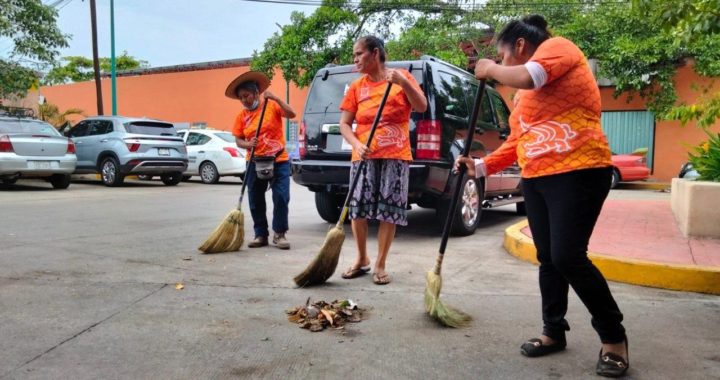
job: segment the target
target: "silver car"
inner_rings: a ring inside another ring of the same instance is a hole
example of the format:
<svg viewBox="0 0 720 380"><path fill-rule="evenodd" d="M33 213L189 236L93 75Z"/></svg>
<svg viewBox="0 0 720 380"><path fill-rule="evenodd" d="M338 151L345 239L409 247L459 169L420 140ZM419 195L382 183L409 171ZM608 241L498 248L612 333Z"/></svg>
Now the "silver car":
<svg viewBox="0 0 720 380"><path fill-rule="evenodd" d="M67 189L70 183L70 175L76 168L75 146L71 140L63 136L51 125L45 122L25 117L8 116L8 114L0 115L0 180L4 184L13 184L20 178L47 178L55 189Z"/></svg>
<svg viewBox="0 0 720 380"><path fill-rule="evenodd" d="M76 146L78 163L76 173L100 173L103 183L109 186L117 186L123 183L126 175L159 175L165 185L177 185L182 179L182 173L186 170L188 163L187 150L182 138L178 136L173 124L162 121L143 118L133 118L118 116L99 116L85 119L69 130L68 135L74 142Z"/></svg>

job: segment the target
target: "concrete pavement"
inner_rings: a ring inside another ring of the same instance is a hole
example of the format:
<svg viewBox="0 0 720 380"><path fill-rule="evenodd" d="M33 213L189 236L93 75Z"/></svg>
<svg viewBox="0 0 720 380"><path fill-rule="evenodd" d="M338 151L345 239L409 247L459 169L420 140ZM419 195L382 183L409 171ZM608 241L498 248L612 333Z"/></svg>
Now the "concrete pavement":
<svg viewBox="0 0 720 380"><path fill-rule="evenodd" d="M196 248L236 203L239 183L225 181L212 187L194 181L167 188L158 181L131 181L122 188L107 188L96 182L74 182L68 191L52 191L47 183L23 182L0 190L0 379L284 379L307 378L332 379L425 379L593 379L599 344L585 309L571 291L568 318L572 326L567 351L547 358L528 359L518 354L521 342L540 333L540 307L536 268L507 254L502 245L505 228L523 220L508 207L484 211L480 230L473 236L450 239L443 269L442 300L474 316L472 327L459 330L443 328L428 319L423 308L424 272L433 266L441 236L432 210L411 210L408 227L399 229L387 263L393 282L386 286L374 286L369 275L350 281L339 278L339 271L351 264L355 250L349 231L338 271L325 286L297 290L291 280L316 254L329 226L316 216L311 192L292 186L290 252L269 247L217 255L200 255ZM630 339L631 379L720 379L720 328L720 297L613 283L609 284L623 312ZM309 332L287 322L284 310L304 303L307 298L330 300L349 297L368 309L367 320L341 331ZM613 199L634 199L634 192L613 191ZM371 225L369 247L375 247L377 228ZM246 210L246 237L251 235L249 215Z"/></svg>

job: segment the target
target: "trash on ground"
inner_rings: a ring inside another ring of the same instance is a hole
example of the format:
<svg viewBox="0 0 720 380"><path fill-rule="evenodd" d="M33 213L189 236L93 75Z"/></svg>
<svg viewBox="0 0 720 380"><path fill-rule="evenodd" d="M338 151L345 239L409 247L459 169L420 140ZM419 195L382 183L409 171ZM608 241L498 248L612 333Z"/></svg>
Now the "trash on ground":
<svg viewBox="0 0 720 380"><path fill-rule="evenodd" d="M321 300L311 304L309 297L304 306L299 306L286 311L289 321L298 324L301 328L308 329L313 332L321 331L329 327L336 329L343 329L346 323L356 323L362 321L362 311L354 301L350 300L336 300L330 303Z"/></svg>
<svg viewBox="0 0 720 380"><path fill-rule="evenodd" d="M184 285L182 283L178 283L175 285L175 289L177 290L181 290L184 289Z"/></svg>

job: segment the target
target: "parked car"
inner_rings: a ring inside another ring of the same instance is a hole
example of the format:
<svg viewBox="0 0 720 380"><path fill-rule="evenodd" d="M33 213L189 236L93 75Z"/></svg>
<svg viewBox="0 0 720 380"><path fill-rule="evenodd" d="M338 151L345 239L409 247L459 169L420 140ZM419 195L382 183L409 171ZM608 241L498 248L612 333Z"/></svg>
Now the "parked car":
<svg viewBox="0 0 720 380"><path fill-rule="evenodd" d="M436 209L440 219L447 214L455 176L451 171L454 160L462 151L478 84L473 75L462 69L433 57L425 56L413 61L388 62L387 67L408 69L420 85L428 100L427 112L411 114L410 139L414 161L410 164L409 201L423 207ZM293 161L293 180L315 192L316 209L323 220L333 223L337 222L348 189L351 146L345 142L339 131L340 103L350 83L361 75L351 65L326 67L316 73L309 92L299 132L299 159ZM454 216L453 233L457 235L468 235L474 232L480 220L482 208L517 202L517 211L524 214L524 203L519 187L520 169L515 165L502 172L482 179L465 178L462 184L462 198ZM486 90L471 152L473 157L482 157L498 148L509 135L508 108L500 95L488 85Z"/></svg>
<svg viewBox="0 0 720 380"><path fill-rule="evenodd" d="M699 173L695 170L691 162L685 162L681 167L681 169L678 175L679 178L689 179L694 180L700 177Z"/></svg>
<svg viewBox="0 0 720 380"><path fill-rule="evenodd" d="M234 136L230 132L210 129L194 129L192 130L179 130L178 134L185 142L187 149L189 162L186 171L182 174L187 178L194 175L199 175L203 183L210 184L217 183L221 176L236 176L243 177L246 169L245 150L237 147Z"/></svg>
<svg viewBox="0 0 720 380"><path fill-rule="evenodd" d="M76 173L100 173L102 181L106 186L118 186L123 183L125 176L132 174L141 174L160 175L163 182L167 185L176 185L182 180L182 174L187 168L188 160L187 151L182 138L178 137L173 124L158 120L117 116L99 116L85 119L69 130L68 135L75 143L77 154L77 164Z"/></svg>
<svg viewBox="0 0 720 380"><path fill-rule="evenodd" d="M625 154L617 154L613 153L611 157L613 168L613 173L611 183L611 188L616 188L619 182L640 181L648 179L650 175L650 170L646 164L646 155L642 152L637 153Z"/></svg>
<svg viewBox="0 0 720 380"><path fill-rule="evenodd" d="M32 110L6 107L0 107L0 180L4 184L13 184L20 178L45 178L57 189L67 189L70 184L70 176L76 167L75 145L71 140L63 136L50 124L32 118Z"/></svg>

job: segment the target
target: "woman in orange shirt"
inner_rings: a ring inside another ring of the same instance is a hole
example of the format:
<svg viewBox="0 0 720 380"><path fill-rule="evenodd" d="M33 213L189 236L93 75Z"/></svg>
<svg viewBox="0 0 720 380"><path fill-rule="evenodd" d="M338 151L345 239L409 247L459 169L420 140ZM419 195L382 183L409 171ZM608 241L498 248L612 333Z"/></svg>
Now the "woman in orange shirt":
<svg viewBox="0 0 720 380"><path fill-rule="evenodd" d="M466 165L470 176L492 174L517 161L522 169L522 186L530 228L540 264L539 279L542 300L543 332L540 338L531 339L521 346L521 353L530 357L541 356L566 349L565 331L570 329L566 318L569 285L573 288L592 316L592 324L603 343L596 369L597 374L610 377L623 376L628 367L627 339L621 322L623 318L604 277L587 257L588 242L610 187L612 173L609 147L600 125L600 96L598 87L584 55L572 42L563 38L552 38L542 17L535 14L509 23L497 37L497 48L503 65L487 59L477 61L475 72L477 79L493 79L502 84L519 89L514 99L515 107L510 117L511 133L507 141L496 151L480 160L462 158L457 161Z"/></svg>
<svg viewBox="0 0 720 380"><path fill-rule="evenodd" d="M396 225L407 225L406 215L409 173L409 163L412 159L409 136L410 111L424 112L427 107L427 99L412 75L406 70L389 69L385 67L385 54L383 42L374 36L361 37L353 46L354 63L359 72L365 74L350 85L340 106L341 111L340 130L343 136L353 148L352 157L351 180L357 171L361 160L367 161L362 171L356 188L350 200L349 209L353 234L357 243L358 255L353 265L342 274L343 279L355 278L368 272L370 263L366 248L367 219L375 219L380 222L378 234L378 256L374 265L373 282L380 285L390 283L390 278L385 269L386 258L395 235ZM393 84L370 148L366 147L367 138L388 82ZM353 121L358 125L353 129Z"/></svg>
<svg viewBox="0 0 720 380"><path fill-rule="evenodd" d="M244 179L247 183L248 195L251 214L254 222L254 240L248 243L249 248L267 247L269 233L266 212L265 193L269 186L272 190L273 212L272 228L274 232L272 241L277 248L286 250L291 247L285 235L289 228L288 219L290 192L290 165L288 153L285 149L285 137L282 118L295 118L295 112L287 103L267 90L270 85L270 79L261 72L249 71L238 77L227 87L226 96L241 101L243 108L236 117L232 132L236 139L237 146L248 151L246 157L248 161ZM261 158L272 161L273 175L271 179L259 178L256 172L256 162ZM255 138L265 99L267 103L259 136ZM254 147L254 161L250 162L249 151Z"/></svg>

